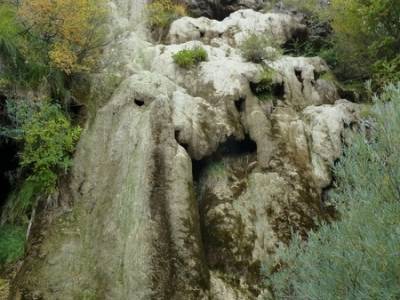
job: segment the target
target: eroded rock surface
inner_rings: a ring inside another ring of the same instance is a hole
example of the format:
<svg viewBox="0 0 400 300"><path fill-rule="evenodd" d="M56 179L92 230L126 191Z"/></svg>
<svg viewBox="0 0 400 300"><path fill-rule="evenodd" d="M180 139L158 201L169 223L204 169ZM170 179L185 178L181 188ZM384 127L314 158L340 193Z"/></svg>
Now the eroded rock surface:
<svg viewBox="0 0 400 300"><path fill-rule="evenodd" d="M171 25L168 45L153 45L141 39L141 52L133 43L141 35L126 32L116 44L112 57L121 56L121 75L124 79L111 98L97 113L95 119L88 123L78 147L70 177L60 189L60 207L44 210L34 226L27 257L14 285L14 294L30 299L169 299L251 300L267 293L260 284L260 266L262 262L273 261L276 244L290 240L292 230L303 233L315 226L314 219L328 214L322 199L323 190L331 184L331 168L341 154L345 137L358 119L358 106L339 97L335 84L322 78L330 70L321 58L281 57L274 61L264 61L262 65L245 61L236 46L254 30L284 42L305 28L292 16L281 14L264 14L250 10L241 10L222 21L184 17ZM172 55L180 50L203 46L209 59L190 69L179 68L173 61ZM260 76L266 66L273 70L273 84L277 88L268 100L254 94L252 85L260 81ZM124 49L123 41L131 41Z"/></svg>

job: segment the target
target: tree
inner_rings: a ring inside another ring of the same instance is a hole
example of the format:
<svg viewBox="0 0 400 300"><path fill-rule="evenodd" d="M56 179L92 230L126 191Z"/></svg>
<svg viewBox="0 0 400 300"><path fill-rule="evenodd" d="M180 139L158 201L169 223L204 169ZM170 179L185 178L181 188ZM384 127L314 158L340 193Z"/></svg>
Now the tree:
<svg viewBox="0 0 400 300"><path fill-rule="evenodd" d="M344 72L349 76L364 79L372 77L381 85L388 82L385 77L391 75L387 73L397 72L400 76L400 65L398 49L400 48L400 6L396 1L390 0L333 0L330 7L326 11L327 16L331 21L331 25L334 32L335 43L339 59ZM393 69L387 72L385 67L388 63L392 65Z"/></svg>
<svg viewBox="0 0 400 300"><path fill-rule="evenodd" d="M18 15L27 32L37 37L46 43L49 60L52 65L68 74L75 72L86 72L91 70L95 65L97 59L101 52L101 47L105 44L106 26L106 4L105 0L31 0L29 1L23 1L18 10Z"/></svg>

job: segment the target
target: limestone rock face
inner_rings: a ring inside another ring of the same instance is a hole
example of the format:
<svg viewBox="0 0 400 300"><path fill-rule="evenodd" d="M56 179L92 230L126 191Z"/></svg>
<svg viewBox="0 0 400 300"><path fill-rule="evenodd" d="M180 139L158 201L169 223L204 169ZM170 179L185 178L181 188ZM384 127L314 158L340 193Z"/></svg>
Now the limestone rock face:
<svg viewBox="0 0 400 300"><path fill-rule="evenodd" d="M45 235L44 242L37 246L33 241L25 264L20 273L19 292L28 299L39 297L46 299L83 299L88 296L97 299L146 299L151 296L161 299L172 299L181 293L187 297L198 298L202 286L207 279L206 267L203 261L196 200L193 196L190 157L175 140L171 106L167 98L154 96L168 91L169 83L147 73L127 79L107 105L99 111L93 124L87 127L77 150L68 193L62 193L61 201L71 208L53 212L57 217L53 220L48 220L43 216L41 227L47 228L40 236ZM133 95L140 95L145 105L138 106ZM154 86L160 83L159 90L147 90L146 82ZM192 293L191 288L198 291Z"/></svg>
<svg viewBox="0 0 400 300"><path fill-rule="evenodd" d="M282 56L276 60L255 64L244 60L237 46L247 34L257 31L283 42L304 28L293 16L282 14L264 14L247 9L234 13L223 21L185 17L172 23L168 45L154 45L142 39L140 34L126 31L110 50L110 62L122 57L116 68L123 80L110 99L87 124L74 159L74 166L68 179L60 187L59 207L43 208L35 223L26 258L14 284L14 295L32 299L89 299L252 300L267 294L260 282L260 267L263 262L274 261L277 244L290 241L292 231L303 233L315 227L314 220L330 215L322 198L324 190L331 184L331 168L340 155L347 136L358 121L358 105L341 99L334 83L324 79L329 70L325 62L317 57L311 58ZM203 46L208 55L207 60L189 69L178 67L171 56L179 51ZM271 94L265 99L255 89L265 68L273 70ZM129 19L122 19L118 27L129 28Z"/></svg>
<svg viewBox="0 0 400 300"><path fill-rule="evenodd" d="M283 43L294 35L306 30L305 26L301 24L297 18L291 15L278 13L262 13L249 9L245 9L234 12L228 17L221 21L211 20L204 17L198 18L184 17L174 22L171 26L168 36L170 43L181 43L193 40L202 40L203 42L214 43L221 39L233 46L240 44L248 34L264 34L274 39L274 41Z"/></svg>
<svg viewBox="0 0 400 300"><path fill-rule="evenodd" d="M332 104L336 100L339 98L336 86L333 83L320 78L320 75L329 72L329 69L325 62L319 57L308 58L304 57L283 57L271 63L271 68L277 71L278 77L281 76L278 80L284 85L285 93L285 98L289 101L291 106L297 109L302 109L309 105L318 105L328 103Z"/></svg>

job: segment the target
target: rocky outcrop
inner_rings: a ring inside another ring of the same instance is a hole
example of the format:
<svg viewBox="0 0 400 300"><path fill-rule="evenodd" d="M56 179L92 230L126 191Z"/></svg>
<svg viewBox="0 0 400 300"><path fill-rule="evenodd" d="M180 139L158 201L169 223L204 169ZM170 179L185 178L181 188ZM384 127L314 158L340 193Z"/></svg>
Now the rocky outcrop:
<svg viewBox="0 0 400 300"><path fill-rule="evenodd" d="M88 123L75 156L74 167L68 181L60 189L60 205L52 209L43 209L34 226L27 257L14 285L14 294L30 299L183 299L238 300L255 299L264 292L260 283L260 266L262 262L273 261L277 244L288 242L293 231L304 233L315 226L314 220L330 214L323 202L323 192L331 183L331 168L341 154L346 135L358 119L358 105L339 98L335 85L321 76L330 70L321 58L281 57L274 61L265 60L261 65L244 61L236 45L255 30L283 43L304 28L292 16L281 14L265 14L243 9L221 22L185 17L172 24L167 45L154 45L141 40L142 50L133 43L141 38L139 34L127 33L110 50L112 60L121 57L120 74L124 79L111 98L97 113L95 119ZM173 62L172 55L180 50L203 46L209 58L191 69L180 68ZM269 99L259 98L253 89L265 68L274 70L272 79L273 91Z"/></svg>
<svg viewBox="0 0 400 300"><path fill-rule="evenodd" d="M235 47L242 42L247 35L252 34L265 34L275 41L283 43L293 36L306 31L306 27L302 25L296 17L291 15L279 13L262 13L249 9L236 11L228 17L221 21L212 20L204 17L200 18L196 18L184 17L174 22L171 26L168 36L168 40L172 43L181 43L194 40L199 40L211 44L218 44L225 43Z"/></svg>
<svg viewBox="0 0 400 300"><path fill-rule="evenodd" d="M215 1L209 0L184 0L183 2L186 4L189 10L193 15L197 17L201 17L201 16L219 20L223 19L233 12L237 11L237 10L249 8L249 9L258 10L263 8L264 4L264 0L219 0Z"/></svg>

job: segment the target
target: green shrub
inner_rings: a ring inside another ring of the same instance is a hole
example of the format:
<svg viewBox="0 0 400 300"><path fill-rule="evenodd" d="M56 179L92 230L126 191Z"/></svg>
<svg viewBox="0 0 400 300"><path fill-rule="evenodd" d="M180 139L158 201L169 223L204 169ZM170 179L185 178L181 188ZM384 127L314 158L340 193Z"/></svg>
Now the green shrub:
<svg viewBox="0 0 400 300"><path fill-rule="evenodd" d="M273 60L277 58L281 54L278 45L272 42L269 38L264 35L254 34L250 34L240 45L239 47L241 51L243 57L248 61L256 63L260 63L264 60Z"/></svg>
<svg viewBox="0 0 400 300"><path fill-rule="evenodd" d="M5 225L0 227L0 266L16 262L20 258L24 255L25 236L25 228L18 226Z"/></svg>
<svg viewBox="0 0 400 300"><path fill-rule="evenodd" d="M59 106L54 104L43 103L38 111L33 114L32 118L22 125L23 135L23 140L24 146L21 155L21 166L30 170L31 174L28 179L40 185L43 191L47 193L52 191L56 185L57 175L61 172L66 172L71 165L71 156L74 151L77 142L81 131L80 127L73 127L69 119L63 113Z"/></svg>
<svg viewBox="0 0 400 300"><path fill-rule="evenodd" d="M6 204L3 208L2 222L17 223L25 223L27 214L35 207L37 199L39 195L46 195L52 192L55 187L58 176L61 172L66 172L71 165L71 158L81 131L80 127L72 125L70 121L64 114L58 105L49 103L44 101L38 101L8 100L6 106L10 126L6 128L0 128L0 136L20 142L22 149L20 156L19 164L22 169L22 175L26 178L15 190L9 197Z"/></svg>
<svg viewBox="0 0 400 300"><path fill-rule="evenodd" d="M400 44L400 28L398 24L400 16L400 7L396 1L388 0L371 1L353 0L333 0L329 8L325 13L330 20L334 32L335 48L337 52L342 74L346 75L349 74L353 77L363 79L374 77L375 72L374 66L381 61L389 62L397 57ZM397 64L395 71L399 71Z"/></svg>
<svg viewBox="0 0 400 300"><path fill-rule="evenodd" d="M182 50L174 54L173 57L174 62L179 66L187 69L192 67L193 66L198 64L203 61L206 61L208 56L206 51L204 48L200 47L196 47L193 49L187 50Z"/></svg>
<svg viewBox="0 0 400 300"><path fill-rule="evenodd" d="M16 187L14 191L8 196L6 203L2 208L1 223L16 224L27 224L29 221L29 217L30 213L35 207L37 203L38 198L43 191L43 189L39 182L37 182L30 180L25 180L20 186Z"/></svg>
<svg viewBox="0 0 400 300"><path fill-rule="evenodd" d="M331 195L339 213L340 220L331 224L323 224L318 231L310 233L306 245L297 236L288 248L280 251L280 265L274 267L280 269L267 280L273 290L276 299L302 299L313 300L328 299L400 299L399 283L400 273L400 200L400 157L397 152L400 141L400 85L387 87L379 100L375 103L371 114L373 121L372 136L368 139L361 133L356 134L350 147L346 150L342 159L335 169L337 187ZM267 271L273 269L266 266Z"/></svg>

